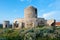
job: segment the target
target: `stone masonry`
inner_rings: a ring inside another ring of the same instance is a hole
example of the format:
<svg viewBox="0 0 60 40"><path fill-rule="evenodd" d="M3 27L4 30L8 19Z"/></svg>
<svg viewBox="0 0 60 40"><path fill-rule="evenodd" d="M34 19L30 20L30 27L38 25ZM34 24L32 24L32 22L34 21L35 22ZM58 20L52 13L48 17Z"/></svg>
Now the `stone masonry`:
<svg viewBox="0 0 60 40"><path fill-rule="evenodd" d="M35 27L42 25L46 25L46 20L43 18L38 18L37 15L37 8L33 7L34 6L30 6L24 9L24 18L20 19L19 17L19 19L15 19L14 22L15 24L17 21L18 27L13 26L15 27L12 28L24 28L22 27L26 28Z"/></svg>
<svg viewBox="0 0 60 40"><path fill-rule="evenodd" d="M10 26L10 22L8 21L4 21L3 24L3 28L9 28Z"/></svg>
<svg viewBox="0 0 60 40"><path fill-rule="evenodd" d="M26 28L37 27L43 25L41 26L46 25L48 24L49 26L53 26L51 24L55 23L55 21L53 20L46 20L43 18L38 18L37 15L37 8L36 8L32 6L28 6L28 7L24 9L24 18L18 18L13 21L13 23L12 28L16 28L17 29L22 28ZM9 21L5 21L3 25L3 29L4 28L6 27L6 24L8 28L9 24Z"/></svg>

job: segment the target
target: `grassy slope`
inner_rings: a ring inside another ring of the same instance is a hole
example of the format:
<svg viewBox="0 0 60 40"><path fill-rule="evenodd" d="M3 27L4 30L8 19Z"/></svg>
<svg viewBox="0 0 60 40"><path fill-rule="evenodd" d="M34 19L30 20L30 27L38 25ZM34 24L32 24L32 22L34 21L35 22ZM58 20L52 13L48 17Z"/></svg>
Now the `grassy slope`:
<svg viewBox="0 0 60 40"><path fill-rule="evenodd" d="M51 27L40 27L42 28L38 27L36 28L32 28L24 29L26 28L20 29L6 29L8 28L4 29L0 29L0 38L5 38L7 40L46 40L51 39L52 40L53 38L47 36L46 38L46 35L50 33L52 37L53 34L54 36L54 33ZM60 27L58 28L55 29L59 31L60 31ZM50 31L51 29L51 33ZM60 33L59 32L59 34L60 34ZM44 37L44 35L45 35L45 36ZM56 39L55 38L55 40L56 40Z"/></svg>

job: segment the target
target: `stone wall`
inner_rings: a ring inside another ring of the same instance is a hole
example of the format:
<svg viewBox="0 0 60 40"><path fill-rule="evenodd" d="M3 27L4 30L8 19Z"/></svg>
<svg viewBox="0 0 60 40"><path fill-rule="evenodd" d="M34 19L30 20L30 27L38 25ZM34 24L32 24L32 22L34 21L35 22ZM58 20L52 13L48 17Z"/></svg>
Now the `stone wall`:
<svg viewBox="0 0 60 40"><path fill-rule="evenodd" d="M52 19L48 20L47 21L47 25L50 26L55 26L55 24L56 20Z"/></svg>
<svg viewBox="0 0 60 40"><path fill-rule="evenodd" d="M37 18L28 18L30 19L25 19L25 28L37 26L37 20L36 22Z"/></svg>
<svg viewBox="0 0 60 40"><path fill-rule="evenodd" d="M9 28L10 26L10 22L8 21L4 21L3 24L3 28Z"/></svg>
<svg viewBox="0 0 60 40"><path fill-rule="evenodd" d="M46 25L46 20L43 18L37 18L38 26L45 25Z"/></svg>
<svg viewBox="0 0 60 40"><path fill-rule="evenodd" d="M21 28L25 25L23 25L24 23L24 19L23 18L21 19L17 18L19 19L15 19L13 23L13 28L17 28L15 29ZM15 24L17 21L18 27L14 26L14 22Z"/></svg>

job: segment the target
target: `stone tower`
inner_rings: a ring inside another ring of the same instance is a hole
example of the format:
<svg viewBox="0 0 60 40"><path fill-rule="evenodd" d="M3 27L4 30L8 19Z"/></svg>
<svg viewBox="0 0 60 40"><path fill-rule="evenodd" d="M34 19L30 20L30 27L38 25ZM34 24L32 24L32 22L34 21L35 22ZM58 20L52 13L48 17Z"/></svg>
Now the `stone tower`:
<svg viewBox="0 0 60 40"><path fill-rule="evenodd" d="M34 6L30 6L24 9L24 18L25 28L32 27L36 26L37 22L36 23L37 17L37 8L33 7Z"/></svg>
<svg viewBox="0 0 60 40"><path fill-rule="evenodd" d="M30 6L24 9L24 18L37 18L37 8L33 7L34 6Z"/></svg>
<svg viewBox="0 0 60 40"><path fill-rule="evenodd" d="M4 21L3 24L3 28L9 28L10 26L10 22L8 21Z"/></svg>

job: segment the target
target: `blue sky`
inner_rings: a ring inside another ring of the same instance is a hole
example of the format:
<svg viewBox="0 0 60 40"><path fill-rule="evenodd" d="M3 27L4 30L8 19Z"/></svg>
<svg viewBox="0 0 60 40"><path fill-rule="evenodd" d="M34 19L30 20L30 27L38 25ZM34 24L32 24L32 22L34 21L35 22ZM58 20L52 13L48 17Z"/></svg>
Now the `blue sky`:
<svg viewBox="0 0 60 40"><path fill-rule="evenodd" d="M38 11L38 17L40 17L44 18L48 20L49 19L57 19L55 20L60 21L60 0L0 0L0 23L1 23L5 20L10 20L8 21L13 22L14 19L19 18L24 18L24 8L25 8L31 5L32 6L36 7Z"/></svg>

